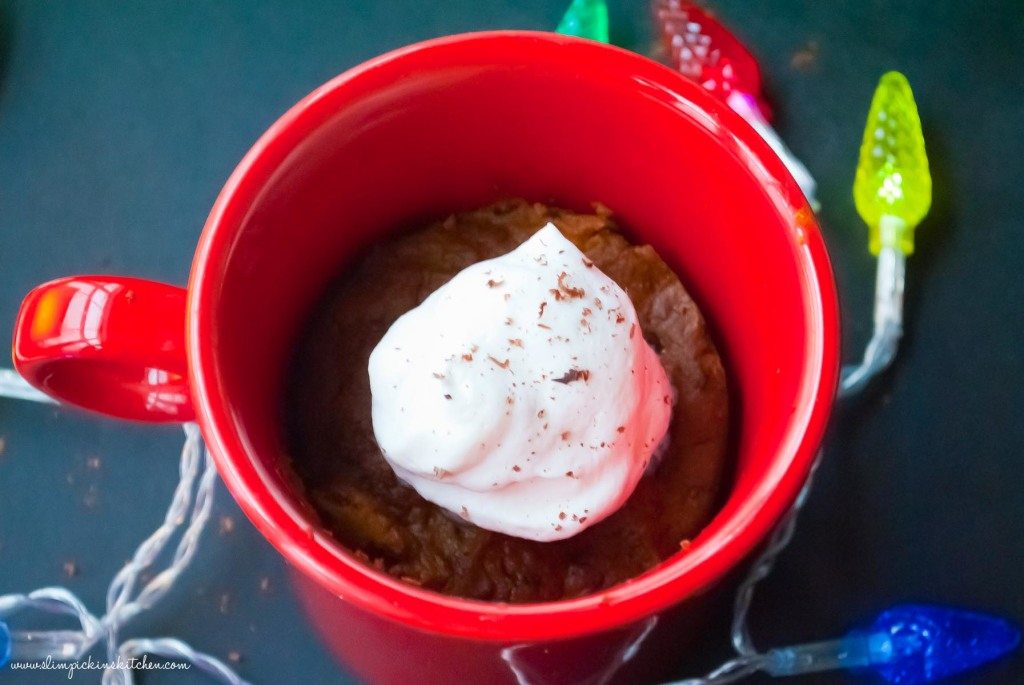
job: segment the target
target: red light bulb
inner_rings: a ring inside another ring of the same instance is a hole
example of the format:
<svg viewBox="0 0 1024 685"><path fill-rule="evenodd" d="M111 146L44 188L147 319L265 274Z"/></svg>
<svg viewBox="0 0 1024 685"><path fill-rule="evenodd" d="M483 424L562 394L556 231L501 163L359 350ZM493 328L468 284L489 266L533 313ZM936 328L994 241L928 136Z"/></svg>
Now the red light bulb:
<svg viewBox="0 0 1024 685"><path fill-rule="evenodd" d="M725 102L734 91L754 98L763 117L770 121L771 112L761 98L761 72L756 60L737 38L705 10L694 3L683 0L654 0L653 7L656 29L672 66Z"/></svg>

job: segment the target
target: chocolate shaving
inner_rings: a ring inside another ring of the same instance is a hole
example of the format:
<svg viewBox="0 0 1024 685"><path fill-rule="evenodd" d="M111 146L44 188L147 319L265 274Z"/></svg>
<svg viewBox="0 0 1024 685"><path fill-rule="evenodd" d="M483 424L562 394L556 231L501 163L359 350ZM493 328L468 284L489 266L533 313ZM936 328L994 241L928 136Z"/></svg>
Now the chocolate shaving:
<svg viewBox="0 0 1024 685"><path fill-rule="evenodd" d="M452 400L452 395L450 394L445 394L444 396L446 400Z"/></svg>
<svg viewBox="0 0 1024 685"><path fill-rule="evenodd" d="M563 375L562 377L554 379L554 382L565 384L581 379L585 382L589 380L590 374L590 370L572 368Z"/></svg>
<svg viewBox="0 0 1024 685"><path fill-rule="evenodd" d="M629 338L632 339L633 338L635 333L636 325L637 324L633 323L630 328L629 334Z"/></svg>
<svg viewBox="0 0 1024 685"><path fill-rule="evenodd" d="M524 346L522 339L515 338L517 339L509 339L509 343L514 346L521 348L525 347Z"/></svg>
<svg viewBox="0 0 1024 685"><path fill-rule="evenodd" d="M625 426L620 426L615 430L620 433L624 433L625 431Z"/></svg>
<svg viewBox="0 0 1024 685"><path fill-rule="evenodd" d="M465 353L462 355L462 359L466 361L472 361L474 356L470 353Z"/></svg>
<svg viewBox="0 0 1024 685"><path fill-rule="evenodd" d="M594 262L584 255L583 257L582 255L582 262L586 268L593 268L594 264Z"/></svg>
<svg viewBox="0 0 1024 685"><path fill-rule="evenodd" d="M542 323L538 323L537 326L543 328L543 329L552 330L550 326Z"/></svg>
<svg viewBox="0 0 1024 685"><path fill-rule="evenodd" d="M501 279L499 280L489 279L487 282L488 287L494 288L503 284L505 280Z"/></svg>
<svg viewBox="0 0 1024 685"><path fill-rule="evenodd" d="M547 301L542 301L539 306L538 318L541 318L547 305Z"/></svg>
<svg viewBox="0 0 1024 685"><path fill-rule="evenodd" d="M570 436L570 431L566 431L561 433L561 439L564 441L568 441L568 440Z"/></svg>
<svg viewBox="0 0 1024 685"><path fill-rule="evenodd" d="M571 286L566 283L565 280L569 275L564 271L559 274L557 281L559 290L564 292L565 296L571 299L584 297L585 291L581 288Z"/></svg>
<svg viewBox="0 0 1024 685"><path fill-rule="evenodd" d="M512 470L515 472L519 472L521 471L521 467L518 465L513 465Z"/></svg>
<svg viewBox="0 0 1024 685"><path fill-rule="evenodd" d="M503 369L508 369L510 363L509 359L505 359L504 361L500 361L494 357L488 354L488 359L499 367Z"/></svg>

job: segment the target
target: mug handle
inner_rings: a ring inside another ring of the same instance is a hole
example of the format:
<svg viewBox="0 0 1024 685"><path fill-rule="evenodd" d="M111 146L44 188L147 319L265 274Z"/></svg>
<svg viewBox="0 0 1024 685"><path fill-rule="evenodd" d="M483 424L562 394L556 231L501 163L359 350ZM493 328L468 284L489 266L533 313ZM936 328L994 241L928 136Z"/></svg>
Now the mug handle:
<svg viewBox="0 0 1024 685"><path fill-rule="evenodd" d="M110 276L76 276L55 280L36 287L24 298L14 326L13 359L16 369L31 385L60 401L118 418L150 422L189 422L195 418L189 387L185 340L186 290L179 287L137 278Z"/></svg>

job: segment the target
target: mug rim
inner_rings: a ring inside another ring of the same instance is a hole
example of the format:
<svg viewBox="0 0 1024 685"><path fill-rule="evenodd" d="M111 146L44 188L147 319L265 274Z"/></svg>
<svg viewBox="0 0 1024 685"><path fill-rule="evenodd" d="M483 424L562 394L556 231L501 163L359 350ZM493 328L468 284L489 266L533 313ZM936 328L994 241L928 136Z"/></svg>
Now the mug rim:
<svg viewBox="0 0 1024 685"><path fill-rule="evenodd" d="M839 368L838 304L832 270L820 231L794 179L760 136L734 112L681 75L638 54L606 44L546 32L501 30L457 34L416 43L394 50L353 67L313 90L271 125L241 160L218 195L199 240L188 285L186 346L197 418L222 479L252 523L291 564L331 593L371 613L429 632L475 639L512 642L568 638L620 627L657 613L708 587L737 565L768 534L806 480L825 429L837 385ZM801 400L768 473L712 536L696 539L686 554L611 588L575 599L523 604L488 602L444 595L407 584L365 565L327 536L316 534L304 516L284 497L232 427L230 403L219 383L211 340L216 326L214 313L221 288L212 268L226 254L253 198L271 177L274 161L296 147L336 105L324 102L364 74L401 64L408 70L421 54L455 48L471 51L480 44L508 43L508 50L542 53L569 46L591 65L602 60L625 66L666 89L666 96L690 100L721 122L723 132L783 189L777 199L794 217L794 231L801 233L800 250L793 253L803 279L809 353L801 371Z"/></svg>

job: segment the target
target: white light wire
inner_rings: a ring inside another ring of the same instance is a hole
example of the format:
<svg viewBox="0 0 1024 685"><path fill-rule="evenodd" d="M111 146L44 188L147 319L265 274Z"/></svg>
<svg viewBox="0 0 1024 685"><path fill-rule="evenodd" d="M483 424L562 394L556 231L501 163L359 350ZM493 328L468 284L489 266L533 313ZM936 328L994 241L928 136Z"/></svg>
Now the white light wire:
<svg viewBox="0 0 1024 685"><path fill-rule="evenodd" d="M134 685L133 671L121 666L129 660L146 654L189 663L226 685L249 685L220 660L196 650L180 640L169 638L119 640L119 631L140 613L152 607L169 591L194 557L202 533L210 516L216 483L216 472L212 459L203 446L198 425L184 424L185 439L179 469L180 478L162 523L136 550L130 561L116 574L108 589L105 614L98 618L69 590L59 587L48 587L25 594L0 595L0 619L27 608L53 614L71 615L79 620L81 630L11 631L12 660L43 661L48 657L55 661L75 661L87 656L100 642L104 642L107 666L102 675L102 685ZM152 566L178 530L183 527L183 531L169 565L146 582L140 584L140 574ZM0 395L36 400L22 392L24 381L12 371L0 376Z"/></svg>

